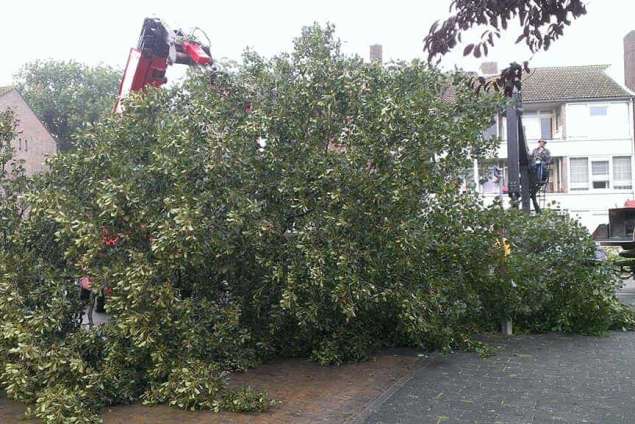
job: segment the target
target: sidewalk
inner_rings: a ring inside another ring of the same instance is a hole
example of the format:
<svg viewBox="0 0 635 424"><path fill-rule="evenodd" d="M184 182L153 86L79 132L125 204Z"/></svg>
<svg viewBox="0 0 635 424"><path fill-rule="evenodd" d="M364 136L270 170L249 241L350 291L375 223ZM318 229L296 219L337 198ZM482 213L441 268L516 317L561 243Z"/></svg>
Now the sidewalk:
<svg viewBox="0 0 635 424"><path fill-rule="evenodd" d="M445 356L436 354L429 358L418 358L410 352L393 352L379 356L366 363L324 368L306 361L294 360L268 364L241 375L241 383L260 382L259 386L283 403L268 413L255 415L235 414L215 414L207 412L186 412L167 407L121 406L105 411L104 420L105 424L165 424L169 423L190 424L249 423L258 424L289 423L378 424L564 424L632 424L635 420L635 332L615 332L606 337L546 335L504 337L498 336L488 341L499 349L494 356L484 359L473 353L457 353ZM0 398L0 424L22 423L22 405Z"/></svg>
<svg viewBox="0 0 635 424"><path fill-rule="evenodd" d="M282 402L269 412L261 414L242 414L183 411L165 406L147 407L142 405L118 406L106 410L103 415L105 424L258 424L312 424L343 423L353 418L370 404L403 384L403 379L411 376L415 369L418 358L412 350L391 350L375 356L366 362L335 367L322 367L312 361L295 359L276 361L234 376L231 384L247 385L267 391L272 398ZM36 423L36 420L23 420L24 405L7 400L0 395L0 424Z"/></svg>
<svg viewBox="0 0 635 424"><path fill-rule="evenodd" d="M469 424L539 424L562 423L629 424L635 422L635 332L615 333L605 337L564 336L558 335L518 336L506 339L501 337L493 343L501 348L494 356L484 359L475 354L459 353L444 357L439 355L424 362L411 379L387 401L375 409L364 423L371 424L439 424L444 423Z"/></svg>

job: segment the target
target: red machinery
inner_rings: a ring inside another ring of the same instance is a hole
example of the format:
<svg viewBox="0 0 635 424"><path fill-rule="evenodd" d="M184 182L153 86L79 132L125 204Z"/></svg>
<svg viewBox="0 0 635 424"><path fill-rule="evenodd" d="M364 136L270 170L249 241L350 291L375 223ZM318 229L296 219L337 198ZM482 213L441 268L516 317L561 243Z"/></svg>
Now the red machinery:
<svg viewBox="0 0 635 424"><path fill-rule="evenodd" d="M192 66L211 66L213 62L210 54L209 45L203 45L192 37L188 37L181 30L171 30L157 18L146 18L143 24L137 47L131 49L124 74L120 84L119 93L115 107L115 112L122 113L122 100L132 91L141 91L148 85L159 87L167 82L165 75L168 66L174 64L184 64ZM91 277L83 276L79 281L81 292L81 299L87 303L87 316L89 325L93 326L93 310L103 312L105 296L112 290L107 287L98 293L93 291ZM110 234L107 230L102 229L102 240L105 246L116 247L119 241L119 236ZM78 321L81 326L83 314L79 314Z"/></svg>
<svg viewBox="0 0 635 424"><path fill-rule="evenodd" d="M159 87L167 82L165 75L166 70L169 65L178 64L210 66L212 62L209 46L205 46L191 37L187 37L182 31L169 29L161 20L154 18L145 18L137 47L130 50L126 68L120 86L118 99L115 108L116 112L122 112L122 101L130 91L141 91L148 85Z"/></svg>

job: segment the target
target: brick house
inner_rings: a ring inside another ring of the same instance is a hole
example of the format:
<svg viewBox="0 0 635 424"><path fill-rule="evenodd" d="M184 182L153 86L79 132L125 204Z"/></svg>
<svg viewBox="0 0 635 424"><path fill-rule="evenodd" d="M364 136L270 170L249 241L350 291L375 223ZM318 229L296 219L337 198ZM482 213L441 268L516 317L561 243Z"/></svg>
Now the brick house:
<svg viewBox="0 0 635 424"><path fill-rule="evenodd" d="M0 87L0 112L10 108L14 113L17 120L17 125L19 136L14 140L15 158L24 161L24 165L27 175L32 175L44 171L46 158L56 154L57 150L56 141L47 130L15 88L11 87Z"/></svg>

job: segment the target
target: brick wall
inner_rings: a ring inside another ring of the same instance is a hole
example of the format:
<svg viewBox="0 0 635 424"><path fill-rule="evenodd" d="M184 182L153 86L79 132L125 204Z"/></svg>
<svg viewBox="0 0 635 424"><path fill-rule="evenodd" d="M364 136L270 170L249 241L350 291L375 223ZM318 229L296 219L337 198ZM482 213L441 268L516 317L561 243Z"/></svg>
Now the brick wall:
<svg viewBox="0 0 635 424"><path fill-rule="evenodd" d="M370 61L373 62L382 63L383 61L383 49L382 45L378 44L375 44L370 46Z"/></svg>
<svg viewBox="0 0 635 424"><path fill-rule="evenodd" d="M32 175L44 171L46 158L56 154L57 149L55 141L27 104L16 90L12 90L6 94L0 96L0 110L12 109L18 121L17 125L19 133L18 138L13 142L15 150L15 157L19 160L24 160L24 166L28 175Z"/></svg>

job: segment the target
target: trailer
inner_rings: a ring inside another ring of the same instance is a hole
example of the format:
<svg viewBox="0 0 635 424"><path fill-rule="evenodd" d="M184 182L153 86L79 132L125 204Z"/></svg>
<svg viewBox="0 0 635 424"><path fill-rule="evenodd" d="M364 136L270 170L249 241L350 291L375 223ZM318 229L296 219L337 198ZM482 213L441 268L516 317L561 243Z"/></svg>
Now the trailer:
<svg viewBox="0 0 635 424"><path fill-rule="evenodd" d="M606 224L602 224L596 228L592 235L593 240L601 246L614 247L620 247L622 250L618 253L620 258L614 263L623 271L632 276L635 271L635 206L632 201L627 201L624 208L619 208L609 209L609 222Z"/></svg>

